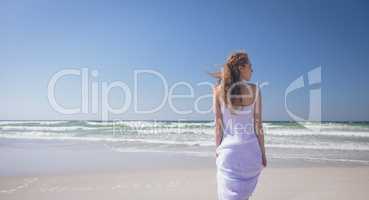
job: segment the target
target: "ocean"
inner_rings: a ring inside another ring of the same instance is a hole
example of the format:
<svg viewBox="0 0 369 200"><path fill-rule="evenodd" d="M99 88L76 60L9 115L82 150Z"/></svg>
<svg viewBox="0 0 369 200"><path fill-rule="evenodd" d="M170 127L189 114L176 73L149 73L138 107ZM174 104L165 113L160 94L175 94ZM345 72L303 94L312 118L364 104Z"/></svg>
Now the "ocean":
<svg viewBox="0 0 369 200"><path fill-rule="evenodd" d="M66 144L73 145L82 145L86 143L102 143L112 151L121 152L165 152L209 157L214 155L214 121L109 121L105 122L99 121L0 121L0 145L5 145L8 140L19 140L33 142L48 142L52 145L61 143L55 143L51 141L62 141ZM292 122L264 122L266 147L268 158L281 161L286 160L307 161L321 163L338 163L354 165L369 165L369 122L306 122L302 123Z"/></svg>

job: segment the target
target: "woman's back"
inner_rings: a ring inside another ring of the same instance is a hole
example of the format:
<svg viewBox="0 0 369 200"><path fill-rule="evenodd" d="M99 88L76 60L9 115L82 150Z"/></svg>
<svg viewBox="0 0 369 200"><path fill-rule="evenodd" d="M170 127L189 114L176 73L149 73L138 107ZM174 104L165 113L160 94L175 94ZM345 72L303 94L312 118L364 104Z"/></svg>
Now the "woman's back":
<svg viewBox="0 0 369 200"><path fill-rule="evenodd" d="M221 146L223 142L227 142L228 139L232 138L234 142L238 142L241 144L246 142L251 139L256 139L254 129L254 111L253 104L251 105L245 106L239 110L237 110L237 113L232 113L232 111L224 105L222 105L221 109L222 113L223 129L223 140L221 144Z"/></svg>
<svg viewBox="0 0 369 200"><path fill-rule="evenodd" d="M222 142L220 146L222 148L230 148L234 147L235 148L246 144L251 141L252 142L257 139L255 133L254 123L255 101L255 96L256 90L254 85L252 85L252 93L250 96L250 98L244 101L245 103L238 109L232 109L224 103L221 104L221 108L223 127L223 137Z"/></svg>

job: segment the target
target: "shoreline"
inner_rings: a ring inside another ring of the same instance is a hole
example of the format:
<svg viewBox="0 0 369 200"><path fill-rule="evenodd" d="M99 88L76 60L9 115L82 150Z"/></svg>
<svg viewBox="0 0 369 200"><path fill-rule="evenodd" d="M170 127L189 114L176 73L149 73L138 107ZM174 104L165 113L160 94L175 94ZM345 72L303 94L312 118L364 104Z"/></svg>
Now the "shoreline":
<svg viewBox="0 0 369 200"><path fill-rule="evenodd" d="M0 166L0 177L5 176L50 175L52 175L90 172L88 173L109 172L118 172L122 170L139 169L145 170L152 169L180 169L184 166L189 169L199 169L203 168L215 170L215 153L211 155L212 147L208 147L208 149L199 151L197 147L175 147L159 149L145 146L132 148L118 146L115 149L115 143L79 141L47 140L5 139L0 139L0 156L2 163ZM330 160L315 159L313 154L305 158L299 158L295 155L306 154L305 151L279 149L277 148L267 148L268 168L311 168L318 167L322 168L333 167L369 167L369 161L357 162L349 162L345 160L336 159ZM315 155L321 151L314 151Z"/></svg>

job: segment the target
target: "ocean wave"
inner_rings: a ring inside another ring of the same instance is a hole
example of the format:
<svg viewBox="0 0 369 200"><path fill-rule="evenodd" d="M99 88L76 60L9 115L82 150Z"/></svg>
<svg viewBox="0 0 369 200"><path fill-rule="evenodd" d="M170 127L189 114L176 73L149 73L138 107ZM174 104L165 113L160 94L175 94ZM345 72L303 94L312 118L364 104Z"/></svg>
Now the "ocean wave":
<svg viewBox="0 0 369 200"><path fill-rule="evenodd" d="M302 156L295 156L277 155L273 155L272 158L283 159L301 159L308 160L325 161L341 162L348 163L346 162L353 163L358 163L365 164L369 164L369 161L367 160L350 159L336 158L328 158L320 157Z"/></svg>
<svg viewBox="0 0 369 200"><path fill-rule="evenodd" d="M60 132L81 131L96 130L92 134L103 131L110 131L115 133L124 135L128 133L133 134L145 134L147 135L154 134L158 135L163 134L163 135L170 134L184 134L188 135L190 134L197 135L214 136L214 128L210 128L205 126L189 126L185 125L181 127L182 126L173 125L157 127L152 127L150 128L145 125L139 125L139 123L135 129L131 122L130 127L124 126L110 126L106 123L103 124L106 126L92 126L69 124L71 125L58 125L52 126L44 125L46 126L36 125L10 125L0 126L0 134L5 133L8 131L24 131L22 132L31 131L45 131ZM343 137L369 138L369 132L365 131L353 131L331 130L327 131L325 130L315 131L311 130L293 129L270 129L266 128L264 132L266 136L284 136L288 137L311 136L320 136Z"/></svg>
<svg viewBox="0 0 369 200"><path fill-rule="evenodd" d="M283 130L267 130L265 131L265 135L278 136L329 136L348 137L360 137L369 138L369 132L355 131L321 131L301 130L290 130L287 129Z"/></svg>
<svg viewBox="0 0 369 200"><path fill-rule="evenodd" d="M1 128L0 126L0 130L7 131L47 131L57 131L61 132L66 131L88 130L94 130L98 129L93 127L79 126L2 126Z"/></svg>
<svg viewBox="0 0 369 200"><path fill-rule="evenodd" d="M68 135L64 134L62 135L54 133L36 132L23 132L25 133L9 134L0 134L0 138L15 139L30 139L53 140L70 140L93 141L97 141L118 142L143 143L148 144L177 145L200 146L212 146L215 144L211 141L178 141L174 140L156 139L135 138L103 137L94 137L90 136L86 137L82 137L77 135L72 135L74 134Z"/></svg>
<svg viewBox="0 0 369 200"><path fill-rule="evenodd" d="M132 138L112 137L104 135L102 136L79 136L81 135L70 133L72 134L60 134L53 132L23 132L15 134L0 134L0 138L17 139L30 139L53 140L69 140L92 141L121 142L128 143L131 145L149 144L158 145L165 145L176 146L180 145L187 146L205 146L210 147L214 146L214 141L210 139L196 140L189 140L174 138L169 139L167 138ZM306 142L292 143L294 141L290 141L290 143L280 144L271 143L267 143L265 147L272 148L278 148L301 149L324 150L334 150L357 151L369 151L369 143L357 143L353 142L349 143L332 142L328 142L323 143L318 141L317 142L309 143Z"/></svg>
<svg viewBox="0 0 369 200"><path fill-rule="evenodd" d="M97 121L86 121L84 122L88 125L95 126L110 126L114 125L115 122L111 122L107 121L109 122Z"/></svg>
<svg viewBox="0 0 369 200"><path fill-rule="evenodd" d="M23 139L31 139L48 138L53 138L57 139L64 136L73 136L73 134L63 133L55 132L37 131L27 131L23 132L11 133L0 134L0 138L4 138Z"/></svg>
<svg viewBox="0 0 369 200"><path fill-rule="evenodd" d="M122 148L118 147L114 147L107 145L105 145L106 147L112 151L117 152L124 152L122 153L131 152L135 153L137 152L141 152L158 153L162 153L179 154L183 155L182 154L194 156L203 157L214 157L214 153L209 151L198 151L180 150L174 150L162 149L144 148L125 148L127 147Z"/></svg>
<svg viewBox="0 0 369 200"><path fill-rule="evenodd" d="M204 127L210 128L214 127L214 122L186 122L158 121L110 121L106 122L102 121L85 121L86 124L92 126L97 126L124 127L128 127L134 129L139 129L160 128L202 128L200 127L206 128Z"/></svg>
<svg viewBox="0 0 369 200"><path fill-rule="evenodd" d="M369 123L361 122L363 123L357 122L350 123L346 122L265 122L267 123L263 123L264 127L270 129L298 129L305 130L303 129L312 130L320 130L327 131L331 130L352 131L368 131L369 133Z"/></svg>
<svg viewBox="0 0 369 200"><path fill-rule="evenodd" d="M34 121L35 120L30 121L26 120L28 121L0 121L0 126L5 125L15 125L22 124L27 125L31 124L48 125L55 125L59 124L68 123L68 121L42 121L44 120Z"/></svg>
<svg viewBox="0 0 369 200"><path fill-rule="evenodd" d="M342 143L343 144L331 143L333 144L318 145L314 145L308 144L308 145L288 144L267 144L264 146L271 148L279 148L298 149L302 149L321 150L337 150L356 151L369 151L369 145L350 144L346 144Z"/></svg>

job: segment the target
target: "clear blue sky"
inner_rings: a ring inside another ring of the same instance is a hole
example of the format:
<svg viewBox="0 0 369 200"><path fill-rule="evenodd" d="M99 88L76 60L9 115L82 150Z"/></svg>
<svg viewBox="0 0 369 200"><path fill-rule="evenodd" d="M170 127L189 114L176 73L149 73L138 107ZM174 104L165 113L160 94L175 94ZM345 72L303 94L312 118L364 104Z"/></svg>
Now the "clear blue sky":
<svg viewBox="0 0 369 200"><path fill-rule="evenodd" d="M47 101L47 84L52 75L59 70L67 68L86 68L98 70L99 76L94 80L110 82L118 80L125 82L129 87L133 87L133 73L135 69L150 69L160 71L168 80L169 85L182 80L195 85L194 96L200 96L211 92L209 88L204 86L196 87L196 83L203 81L215 82L206 72L216 70L215 64L222 64L230 52L244 48L250 55L254 70L253 82L268 81L269 85L263 89L264 120L286 120L290 119L284 107L284 92L290 83L301 75L318 66L322 66L322 120L369 120L369 5L368 1L325 0L255 1L239 0L207 1L203 0L169 1L83 1L67 0L63 1L31 0L20 1L4 0L0 2L0 90L1 94L0 119L100 119L96 114L85 114L65 115L55 112ZM111 118L116 119L168 119L207 120L212 119L212 115L195 113L184 115L176 115L168 108L168 101L164 109L152 114L135 114L131 108L125 113ZM77 107L80 101L79 77L61 79L56 91L58 101L68 107ZM157 92L161 87L161 82L152 77L146 77L142 82L140 106L148 108L161 100ZM309 86L291 95L289 104L292 111L302 116L307 115ZM111 93L110 103L116 107L122 104L124 97L117 89ZM191 109L194 99L175 102L178 107L184 109ZM212 100L208 99L201 102L202 107L209 106ZM189 92L182 88L184 93Z"/></svg>

